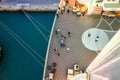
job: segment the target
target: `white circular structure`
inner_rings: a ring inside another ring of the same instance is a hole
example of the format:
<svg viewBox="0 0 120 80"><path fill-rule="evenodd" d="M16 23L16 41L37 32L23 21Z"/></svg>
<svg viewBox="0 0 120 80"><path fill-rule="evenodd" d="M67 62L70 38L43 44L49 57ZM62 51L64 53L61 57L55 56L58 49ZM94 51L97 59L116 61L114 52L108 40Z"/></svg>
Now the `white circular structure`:
<svg viewBox="0 0 120 80"><path fill-rule="evenodd" d="M109 37L108 36L104 31L104 30L93 28L91 29L89 29L85 31L82 35L82 42L84 46L90 50L95 51L99 51L103 49L105 45L109 42Z"/></svg>

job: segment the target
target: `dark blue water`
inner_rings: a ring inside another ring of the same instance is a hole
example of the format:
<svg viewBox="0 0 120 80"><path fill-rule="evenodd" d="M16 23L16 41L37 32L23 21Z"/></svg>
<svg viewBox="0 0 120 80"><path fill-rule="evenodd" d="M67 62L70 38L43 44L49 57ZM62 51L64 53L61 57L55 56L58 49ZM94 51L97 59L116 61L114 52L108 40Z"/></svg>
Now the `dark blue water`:
<svg viewBox="0 0 120 80"><path fill-rule="evenodd" d="M44 61L39 57L29 48L21 42L21 44L17 40L13 37L4 29L2 25L0 25L0 44L4 45L3 46L3 52L4 56L2 62L0 62L0 80L42 80L43 73L44 67L43 68L40 64L44 65ZM13 31L23 40L30 46L40 55L45 59L46 55L47 45L48 45L48 41L46 41L40 33L35 27L28 19L23 13L19 12L0 12L0 21L2 21L4 23ZM54 18L55 12L31 12L29 14L42 24L45 27L50 31L51 31L52 25ZM39 28L44 34L47 38L48 40L49 38L50 33L48 32L43 28L39 25L37 24ZM40 60L40 63L38 63L30 54L30 53L36 57L39 62ZM30 52L31 53L27 52L26 47ZM22 44L24 45L24 47L21 45Z"/></svg>

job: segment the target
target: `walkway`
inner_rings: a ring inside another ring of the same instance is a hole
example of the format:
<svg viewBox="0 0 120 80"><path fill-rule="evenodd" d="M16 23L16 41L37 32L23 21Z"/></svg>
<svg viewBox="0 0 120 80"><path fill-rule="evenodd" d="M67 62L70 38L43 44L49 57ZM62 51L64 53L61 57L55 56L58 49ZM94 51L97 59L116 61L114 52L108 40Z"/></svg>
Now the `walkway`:
<svg viewBox="0 0 120 80"><path fill-rule="evenodd" d="M57 63L55 76L55 80L67 80L67 69L69 68L73 68L73 65L77 63L78 64L80 65L80 69L83 70L89 66L89 65L92 61L97 55L97 53L93 51L91 51L84 47L83 43L82 45L82 41L81 37L84 31L90 28L95 28L99 22L101 16L97 15L93 15L89 16L88 15L82 16L78 16L70 11L68 14L66 10L64 13L59 15L59 18L57 18L56 25L55 24L54 34L53 34L51 43L48 58L47 65L52 65L53 62ZM58 34L58 36L63 35L66 37L65 42L66 47L60 47L59 42L58 40L57 42L57 36L55 34L55 30L59 29L58 28L62 31ZM106 23L102 23L100 27L98 27L104 29L108 30L109 29L110 31L110 27L107 26ZM112 21L113 18L105 18L106 20L111 21ZM52 70L46 70L46 76L48 76L48 73ZM66 34L69 32L71 32L71 37L70 37ZM117 30L120 28L116 25L117 27L113 29ZM71 50L67 50L68 47ZM53 50L56 48L56 51ZM58 54L59 52L59 56Z"/></svg>

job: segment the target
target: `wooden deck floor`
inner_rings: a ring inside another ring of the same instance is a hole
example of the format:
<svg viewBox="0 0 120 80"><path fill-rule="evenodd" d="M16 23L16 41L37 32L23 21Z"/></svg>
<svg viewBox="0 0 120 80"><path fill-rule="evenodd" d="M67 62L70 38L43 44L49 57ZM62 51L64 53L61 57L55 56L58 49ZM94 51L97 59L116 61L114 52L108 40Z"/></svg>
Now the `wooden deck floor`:
<svg viewBox="0 0 120 80"><path fill-rule="evenodd" d="M48 55L47 67L48 65L52 65L53 62L57 63L55 76L55 80L67 80L67 69L69 68L73 68L73 65L77 63L78 64L80 65L80 69L82 70L86 69L93 60L97 55L97 53L93 51L87 49L87 47L86 49L82 43L81 37L84 31L90 28L95 28L97 24L98 24L101 17L100 15L94 15L88 16L90 15L81 16L77 16L73 13L72 12L71 10L68 14L66 10L63 14L59 14L59 18L57 18L56 24L54 30L53 37L52 35L52 40L50 45L50 49ZM57 36L60 36L63 35L66 37L65 42L66 47L65 45L65 47L60 47L59 41L57 41ZM55 30L59 29L58 28L61 30L59 34L57 35L55 35ZM51 70L47 70L46 68L46 77ZM102 29L110 29L109 27L104 25L104 28ZM71 32L71 37L70 37L66 34L69 32ZM68 50L67 52L67 48L70 48L69 52ZM57 48L55 53L54 49ZM60 53L59 57L58 54L58 53ZM118 29L118 27L115 28ZM102 23L101 25L103 25Z"/></svg>
<svg viewBox="0 0 120 80"><path fill-rule="evenodd" d="M91 28L92 27L96 25L92 22L93 21L96 22L100 21L98 20L94 20L91 21L90 17L89 18L89 20L88 18L88 16L83 16L79 17L75 15L72 13L67 14L67 12L64 12L64 14L59 16L59 18L57 20L56 25L54 30L57 30L55 29L60 28L61 32L60 32L59 36L62 35L64 35L66 37L65 42L66 46L64 47L60 47L59 42L58 40L57 42L57 36L54 34L52 38L52 43L51 41L50 49L48 57L48 64L46 65L52 65L53 62L56 62L57 64L56 68L56 72L55 79L60 80L66 80L67 73L67 69L70 68L72 68L75 63L79 64L81 69L85 69L91 62L96 56L97 55L96 52L92 51L89 50L84 47L81 40L82 33L87 29ZM71 31L69 32L71 32L71 37L68 37L67 32ZM52 49L57 48L57 51L56 52ZM66 48L70 48L70 51L67 51ZM60 53L60 56L59 56L56 54ZM89 22L86 22L86 20L87 18L88 20L87 21ZM91 26L88 24L92 24ZM48 70L47 74L49 72Z"/></svg>

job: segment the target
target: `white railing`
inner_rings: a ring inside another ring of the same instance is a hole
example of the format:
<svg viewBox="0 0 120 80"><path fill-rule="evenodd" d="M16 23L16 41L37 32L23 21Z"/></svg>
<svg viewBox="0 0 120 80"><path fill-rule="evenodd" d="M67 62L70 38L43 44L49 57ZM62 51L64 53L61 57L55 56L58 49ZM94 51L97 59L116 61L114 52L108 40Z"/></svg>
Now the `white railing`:
<svg viewBox="0 0 120 80"><path fill-rule="evenodd" d="M55 26L57 17L56 18L56 14L54 20L52 27L50 36L48 44L47 52L45 62L43 75L43 80L45 80L45 76L47 64L49 52L50 47L52 38L54 31Z"/></svg>

